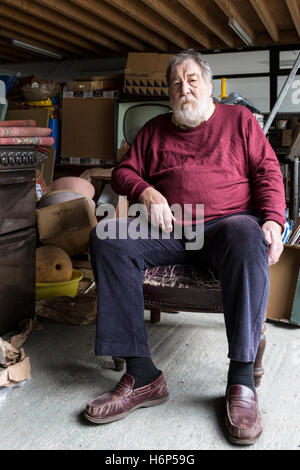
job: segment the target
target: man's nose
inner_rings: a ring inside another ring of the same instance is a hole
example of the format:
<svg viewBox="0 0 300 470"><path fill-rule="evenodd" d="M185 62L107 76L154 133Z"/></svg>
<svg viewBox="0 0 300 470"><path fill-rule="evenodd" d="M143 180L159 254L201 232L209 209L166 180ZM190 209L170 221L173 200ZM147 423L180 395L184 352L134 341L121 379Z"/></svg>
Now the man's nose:
<svg viewBox="0 0 300 470"><path fill-rule="evenodd" d="M181 85L181 92L183 96L184 96L190 93L190 89L189 85L187 81L183 81Z"/></svg>

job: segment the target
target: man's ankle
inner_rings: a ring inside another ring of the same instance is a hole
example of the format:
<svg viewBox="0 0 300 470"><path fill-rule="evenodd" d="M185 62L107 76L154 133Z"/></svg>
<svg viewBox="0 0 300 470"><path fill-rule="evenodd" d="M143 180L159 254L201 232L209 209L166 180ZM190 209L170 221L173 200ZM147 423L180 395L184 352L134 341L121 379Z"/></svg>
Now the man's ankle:
<svg viewBox="0 0 300 470"><path fill-rule="evenodd" d="M135 382L134 389L142 387L149 384L153 382L157 379L160 374L160 372L153 363L151 358L147 357L125 357L126 363L127 372L134 377Z"/></svg>
<svg viewBox="0 0 300 470"><path fill-rule="evenodd" d="M253 374L254 365L253 362L243 362L231 360L230 362L228 374L228 380L227 389L232 385L243 385L249 387L255 394L255 386Z"/></svg>

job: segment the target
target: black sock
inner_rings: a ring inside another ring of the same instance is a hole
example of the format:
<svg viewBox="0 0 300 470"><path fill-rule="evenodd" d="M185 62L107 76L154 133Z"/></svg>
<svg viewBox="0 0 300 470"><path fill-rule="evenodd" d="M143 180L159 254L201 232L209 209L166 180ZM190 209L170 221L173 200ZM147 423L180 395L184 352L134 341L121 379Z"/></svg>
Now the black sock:
<svg viewBox="0 0 300 470"><path fill-rule="evenodd" d="M230 362L228 374L228 381L227 388L232 385L244 385L248 387L255 392L255 389L253 373L254 366L253 362L243 362L231 360Z"/></svg>
<svg viewBox="0 0 300 470"><path fill-rule="evenodd" d="M127 369L127 373L133 376L135 380L134 389L142 387L151 383L157 379L160 374L160 372L153 363L151 358L145 357L125 357Z"/></svg>

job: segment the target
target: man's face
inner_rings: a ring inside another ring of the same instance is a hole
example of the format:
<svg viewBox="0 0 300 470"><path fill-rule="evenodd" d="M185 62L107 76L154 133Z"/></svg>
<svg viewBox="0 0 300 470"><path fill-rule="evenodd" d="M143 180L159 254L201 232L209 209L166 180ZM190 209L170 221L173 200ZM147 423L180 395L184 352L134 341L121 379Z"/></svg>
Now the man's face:
<svg viewBox="0 0 300 470"><path fill-rule="evenodd" d="M171 74L170 81L170 95L171 103L175 116L179 121L180 123L188 125L195 125L200 121L205 119L205 116L212 102L211 93L212 95L212 84L205 81L202 75L200 66L192 59L187 59L187 60L174 67Z"/></svg>

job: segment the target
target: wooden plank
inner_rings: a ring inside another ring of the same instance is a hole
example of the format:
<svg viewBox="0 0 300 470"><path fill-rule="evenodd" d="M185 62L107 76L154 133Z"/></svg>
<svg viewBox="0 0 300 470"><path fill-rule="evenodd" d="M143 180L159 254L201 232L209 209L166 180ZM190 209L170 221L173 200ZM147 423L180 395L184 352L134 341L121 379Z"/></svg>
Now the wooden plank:
<svg viewBox="0 0 300 470"><path fill-rule="evenodd" d="M99 45L106 47L106 38L91 28L83 25L77 21L66 17L59 13L42 5L37 4L30 0L3 0L3 2L14 7L24 12L30 13L31 15L57 27L59 27L64 31L72 33L78 37L83 38ZM101 52L98 46L97 53ZM99 25L99 31L101 31L101 25ZM103 45L103 39L104 37L104 44Z"/></svg>
<svg viewBox="0 0 300 470"><path fill-rule="evenodd" d="M256 42L256 35L254 31L240 13L235 1L234 3L232 0L214 0L215 2L218 6L225 14L228 18L234 18L245 31L251 39L254 45Z"/></svg>
<svg viewBox="0 0 300 470"><path fill-rule="evenodd" d="M33 61L36 57L36 55L24 50L18 49L9 42L6 40L2 38L0 38L0 46L1 50L8 52L10 55L16 57L16 61L17 60L24 63L24 59L28 61Z"/></svg>
<svg viewBox="0 0 300 470"><path fill-rule="evenodd" d="M121 42L126 43L137 51L141 51L145 49L140 41L141 40L159 50L166 51L169 45L167 41L157 35L126 15L126 14L120 12L103 2L101 4L95 0L71 0L71 2L90 12L90 14L85 16L81 15L81 21L86 21L89 27L94 27L95 24L98 29L100 23L99 18L101 18L108 22L107 27L112 32L109 34L116 33L119 37ZM122 29L131 35L130 36L123 34ZM123 36L129 38L128 40L121 39Z"/></svg>
<svg viewBox="0 0 300 470"><path fill-rule="evenodd" d="M134 0L107 0L105 1L113 6L123 13L130 16L143 25L159 34L178 46L183 49L187 49L192 47L196 47L197 43L191 40L187 35L183 33L181 29L174 28L174 27L160 15L148 9L142 4L141 0L136 1Z"/></svg>
<svg viewBox="0 0 300 470"><path fill-rule="evenodd" d="M235 47L234 46L234 41L231 34L228 33L220 23L211 16L207 10L202 6L198 0L178 0L183 6L208 28L222 40L225 44L231 48Z"/></svg>
<svg viewBox="0 0 300 470"><path fill-rule="evenodd" d="M9 40L16 39L20 41L26 42L38 47L41 47L59 54L64 54L64 51L55 47L52 47L49 43L40 41L36 41L34 38L26 36L25 34L19 34L18 32L7 29L0 27L0 37L5 38ZM37 60L50 60L50 58L36 53L32 53L33 57ZM22 49L15 46L17 51L22 51ZM83 55L85 54L79 52L76 54L77 58L80 54ZM68 54L68 56L74 57L74 54ZM1 17L0 20L1 22Z"/></svg>
<svg viewBox="0 0 300 470"><path fill-rule="evenodd" d="M290 13L292 20L294 24L299 37L300 37L300 5L298 0L286 0L286 3Z"/></svg>
<svg viewBox="0 0 300 470"><path fill-rule="evenodd" d="M174 2L169 2L171 1L164 2L160 0L142 0L142 2L151 8L159 14L168 21L174 25L197 42L202 45L208 49L212 48L211 47L211 41L208 35L202 32L201 31L198 25L192 23L188 18L184 16L183 12L178 11L178 5L176 9Z"/></svg>
<svg viewBox="0 0 300 470"><path fill-rule="evenodd" d="M14 56L6 52L1 49L0 50L0 59L5 59L7 61L14 62L18 62L18 59Z"/></svg>
<svg viewBox="0 0 300 470"><path fill-rule="evenodd" d="M71 17L70 11L72 11L72 5L64 0L60 0L59 2L48 0L36 0L37 3L45 6L65 16ZM102 46L106 47L108 49L118 52L125 52L125 48L121 45L115 41L106 36L102 35L101 42ZM79 23L81 23L81 17L78 18ZM100 36L97 37L100 39Z"/></svg>
<svg viewBox="0 0 300 470"><path fill-rule="evenodd" d="M260 18L266 29L270 35L274 42L278 42L279 38L279 32L274 20L273 19L271 14L264 2L264 0L250 0L251 3L256 12Z"/></svg>
<svg viewBox="0 0 300 470"><path fill-rule="evenodd" d="M25 10L36 16L59 26L80 35L80 36L107 47L107 39L110 38L134 48L144 50L140 43L133 38L116 29L113 29L105 23L97 20L94 15L84 13L80 8L71 5L64 15L64 5L60 1L60 7L63 9L61 13L58 8L54 8L54 4L52 1L49 5L45 6L29 0L4 0L5 3L13 4L17 7Z"/></svg>
<svg viewBox="0 0 300 470"><path fill-rule="evenodd" d="M23 40L44 48L63 54L63 51L67 51L72 52L77 55L84 55L84 52L80 52L77 46L74 46L62 40L53 37L36 30L27 27L15 21L5 18L1 17L0 20L2 28L14 33L10 33L10 38L20 39L15 35L24 36ZM31 39L35 40L37 42L33 43Z"/></svg>
<svg viewBox="0 0 300 470"><path fill-rule="evenodd" d="M31 14L31 9L29 8L26 12L24 7L21 12L19 9L13 8L11 6L1 4L1 14L7 18L17 21L25 25L38 31L40 30L47 34L61 39L71 44L72 45L76 45L83 49L97 53L99 53L99 47L95 44L87 39L85 35L79 36L77 32L74 34L70 33L70 30L68 29L57 28L58 23L56 23L54 27L53 24L49 24L49 22L45 21L46 17L41 17L37 18ZM11 4L16 3L20 3L18 2L11 2ZM101 41L100 44L103 45Z"/></svg>
<svg viewBox="0 0 300 470"><path fill-rule="evenodd" d="M280 45L295 44L300 41L297 33L296 30L292 30L294 31L280 31L279 34L279 39L277 45ZM264 47L274 45L274 43L267 32L263 33L258 33L256 37L256 44L259 46Z"/></svg>

